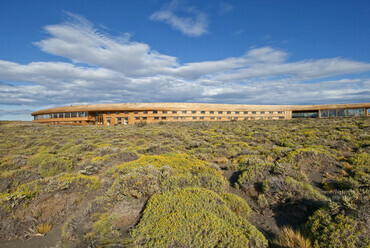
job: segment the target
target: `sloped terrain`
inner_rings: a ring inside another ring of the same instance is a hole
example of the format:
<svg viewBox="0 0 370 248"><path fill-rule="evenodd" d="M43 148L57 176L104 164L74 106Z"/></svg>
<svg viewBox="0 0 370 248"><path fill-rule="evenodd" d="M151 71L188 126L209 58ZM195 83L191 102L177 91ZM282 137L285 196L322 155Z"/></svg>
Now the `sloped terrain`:
<svg viewBox="0 0 370 248"><path fill-rule="evenodd" d="M268 121L176 123L129 126L56 126L19 122L0 122L0 247L30 247L45 243L49 246L76 247L265 247L365 247L369 244L370 208L369 200L370 142L370 118L340 118L336 119L311 119Z"/></svg>

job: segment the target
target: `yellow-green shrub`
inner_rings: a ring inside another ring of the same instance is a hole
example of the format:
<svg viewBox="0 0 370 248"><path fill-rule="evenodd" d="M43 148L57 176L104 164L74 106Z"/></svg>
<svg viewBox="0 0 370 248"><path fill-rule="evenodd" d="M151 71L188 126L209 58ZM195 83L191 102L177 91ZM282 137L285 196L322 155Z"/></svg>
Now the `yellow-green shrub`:
<svg viewBox="0 0 370 248"><path fill-rule="evenodd" d="M239 217L230 209L225 201L216 192L201 188L187 188L168 191L155 195L149 200L139 224L132 230L131 234L137 245L145 247L171 247L175 246L188 247L267 247L267 241L261 233L245 219Z"/></svg>

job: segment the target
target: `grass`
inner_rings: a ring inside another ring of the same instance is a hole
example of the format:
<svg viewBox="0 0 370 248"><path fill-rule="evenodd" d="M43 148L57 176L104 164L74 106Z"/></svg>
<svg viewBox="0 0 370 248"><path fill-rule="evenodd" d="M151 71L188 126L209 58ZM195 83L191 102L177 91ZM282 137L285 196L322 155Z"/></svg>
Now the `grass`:
<svg viewBox="0 0 370 248"><path fill-rule="evenodd" d="M168 246L215 246L215 240L221 240L217 245L221 247L240 246L243 241L251 246L265 243L256 228L275 235L285 232L274 220L284 220L285 224L304 230L304 235L310 238L313 247L361 247L368 243L369 224L369 190L370 118L330 118L275 121L261 121L174 123L108 127L96 126L63 126L13 122L0 123L0 239L24 238L32 224L24 216L30 216L38 223L47 223L53 226L65 223L69 228L64 236L80 247L97 246L124 246L131 229L135 245L145 247L160 246L160 234ZM298 236L297 231L293 231L282 235ZM85 204L92 205L87 211L81 207ZM169 209L176 210L179 216L172 215ZM168 235L172 233L177 241L171 241ZM285 209L295 209L291 216ZM266 225L259 224L262 219L268 221ZM248 222L253 218L256 227Z"/></svg>
<svg viewBox="0 0 370 248"><path fill-rule="evenodd" d="M294 248L312 248L310 239L307 238L302 235L300 231L295 230L290 227L289 227L284 226L281 230L277 238L273 241L273 245L275 245L279 247Z"/></svg>
<svg viewBox="0 0 370 248"><path fill-rule="evenodd" d="M47 233L52 229L52 225L48 223L43 223L38 225L37 224L36 230L37 228L38 233L42 234L46 234Z"/></svg>

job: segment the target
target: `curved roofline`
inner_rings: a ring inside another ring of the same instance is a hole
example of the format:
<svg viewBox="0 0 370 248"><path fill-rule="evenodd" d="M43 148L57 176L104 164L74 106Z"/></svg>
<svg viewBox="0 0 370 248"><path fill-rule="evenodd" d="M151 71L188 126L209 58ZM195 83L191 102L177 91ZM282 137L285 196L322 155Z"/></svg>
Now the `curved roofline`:
<svg viewBox="0 0 370 248"><path fill-rule="evenodd" d="M117 103L115 104L96 104L68 106L44 109L33 112L31 115L47 114L51 113L68 112L112 112L125 110L129 111L138 110L144 111L145 110L213 110L231 110L242 111L247 110L249 111L254 110L258 111L262 110L266 111L271 110L293 110L297 111L312 110L329 109L352 108L359 108L363 107L368 108L370 107L370 103L339 104L311 105L253 105L231 104L220 104L198 103Z"/></svg>

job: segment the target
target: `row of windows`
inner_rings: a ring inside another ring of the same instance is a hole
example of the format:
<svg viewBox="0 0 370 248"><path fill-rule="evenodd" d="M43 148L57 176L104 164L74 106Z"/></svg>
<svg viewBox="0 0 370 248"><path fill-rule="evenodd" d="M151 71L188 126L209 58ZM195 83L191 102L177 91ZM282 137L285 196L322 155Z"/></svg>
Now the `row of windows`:
<svg viewBox="0 0 370 248"><path fill-rule="evenodd" d="M190 111L185 110L181 111L144 111L141 112L137 111L133 111L134 114L140 114L138 113L147 114L150 112L153 114L157 114L160 112L163 114L167 114L169 113L176 114L178 113L185 114L189 113L194 114L200 113L201 114L206 114L206 111ZM222 114L226 113L227 114L242 114L240 113L249 114L250 112L253 114L257 114L257 111L208 111L209 114L216 114L214 113ZM272 111L261 111L258 113L262 114L266 114L266 113L270 114L274 114L276 112ZM127 114L129 114L129 111L124 111L122 113ZM278 114L283 114L283 111L277 111ZM115 112L115 114L119 115L121 112ZM110 112L105 113L108 115L112 113Z"/></svg>
<svg viewBox="0 0 370 248"><path fill-rule="evenodd" d="M193 116L194 117L179 116L175 116L171 118L173 119L176 120L188 120L192 119L193 120L197 120L199 117L199 120L203 120L206 118L202 116L201 117ZM170 117L163 116L161 117L155 117L151 119L158 120L169 120L170 118ZM221 120L226 118L224 118L219 116L215 117L216 116L212 116L210 117L205 117L213 120ZM148 117L135 117L135 120L148 120ZM227 119L232 120L232 119L237 120L240 118L238 117L233 117L229 116L231 117L227 117ZM255 117L251 116L253 117L243 117L239 119L243 119L244 118L246 120L251 119L255 119ZM283 115L278 118L280 119L284 119ZM122 120L119 118L117 118L117 121L119 122ZM260 119L266 119L266 117L260 117ZM267 119L271 119L274 117L267 117Z"/></svg>
<svg viewBox="0 0 370 248"><path fill-rule="evenodd" d="M50 119L55 118L67 118L82 117L86 117L88 116L87 112L69 112L67 113L56 113L48 114L36 115L34 116L34 120Z"/></svg>
<svg viewBox="0 0 370 248"><path fill-rule="evenodd" d="M321 117L337 117L354 116L361 116L365 115L365 113L364 109L360 108L358 109L337 109L325 110L321 110Z"/></svg>

